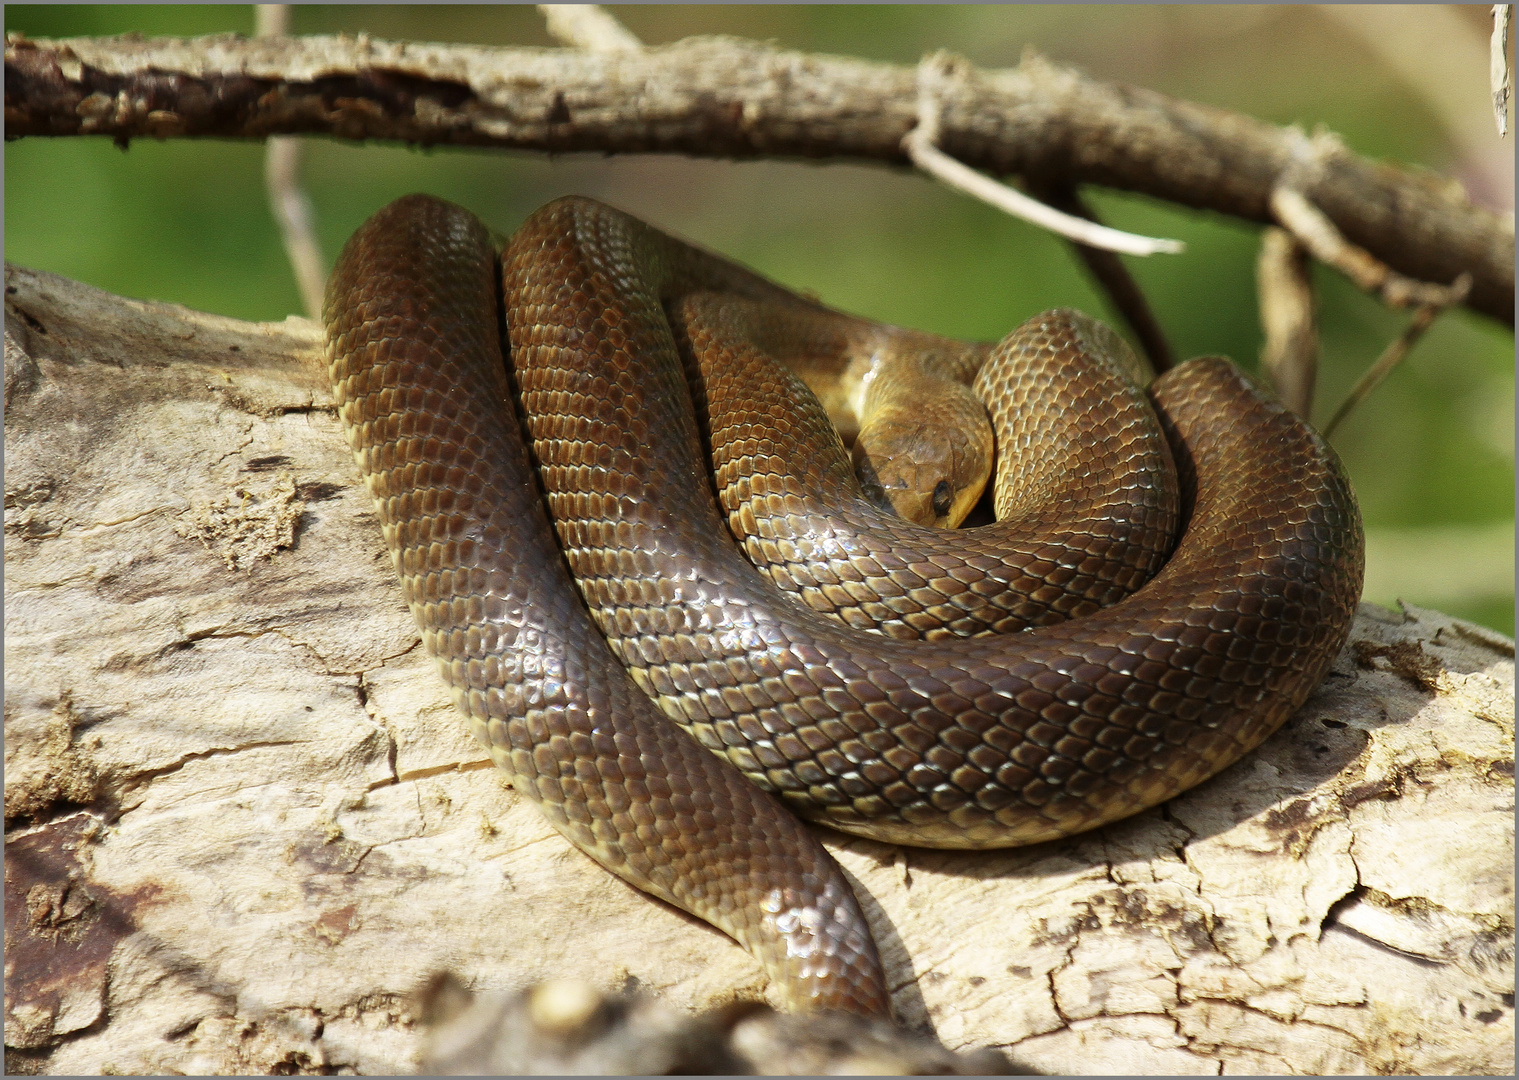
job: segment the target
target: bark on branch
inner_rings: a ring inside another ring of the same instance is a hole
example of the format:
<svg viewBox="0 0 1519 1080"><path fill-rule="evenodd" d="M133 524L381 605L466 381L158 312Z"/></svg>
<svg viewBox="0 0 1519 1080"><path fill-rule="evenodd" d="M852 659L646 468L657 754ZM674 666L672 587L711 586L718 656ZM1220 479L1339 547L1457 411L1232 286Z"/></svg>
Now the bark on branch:
<svg viewBox="0 0 1519 1080"><path fill-rule="evenodd" d="M468 738L404 605L371 505L331 408L315 323L254 324L114 296L64 278L7 266L5 317L5 571L6 1033L8 1070L79 1074L393 1072L417 1066L421 1042L410 992L443 968L477 991L509 991L557 975L605 990L638 984L677 1007L704 1011L765 990L759 965L723 936L617 881L564 843ZM852 880L882 950L899 1018L956 1049L992 1046L1050 1073L1504 1073L1513 1067L1513 642L1437 613L1364 606L1330 676L1297 716L1246 760L1162 807L1086 835L1015 851L921 851L821 832Z"/></svg>
<svg viewBox="0 0 1519 1080"><path fill-rule="evenodd" d="M7 39L5 136L98 134L118 139L210 136L248 138L295 134L548 151L657 152L712 157L854 158L906 165L901 139L917 122L917 68L790 51L729 37L690 38L664 47L622 53L383 42L362 36L261 39L221 36L195 39ZM959 61L942 88L939 148L977 170L1020 175L1044 189L1091 182L1269 224L1271 193L1284 175L1351 241L1408 277L1447 285L1465 270L1475 279L1468 306L1513 325L1513 224L1469 202L1455 183L1370 161L1338 147L1306 157L1302 132L1136 88L1102 83L1032 55L1015 69L981 71Z"/></svg>

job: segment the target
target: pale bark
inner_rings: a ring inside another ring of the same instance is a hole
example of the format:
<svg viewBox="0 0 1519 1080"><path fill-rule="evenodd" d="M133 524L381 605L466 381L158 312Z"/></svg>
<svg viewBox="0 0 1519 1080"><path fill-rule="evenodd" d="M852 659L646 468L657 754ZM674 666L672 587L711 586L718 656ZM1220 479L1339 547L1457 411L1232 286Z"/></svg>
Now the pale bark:
<svg viewBox="0 0 1519 1080"><path fill-rule="evenodd" d="M570 152L647 152L730 158L789 156L908 164L902 140L920 120L917 68L795 52L730 37L695 38L642 51L605 52L385 42L364 37L26 40L17 36L6 42L6 137L93 134L117 139L205 136L251 138L307 133L345 138ZM1513 222L1473 205L1453 182L1363 159L1330 140L1138 88L1105 83L1031 55L1016 69L982 71L960 60L938 84L939 148L969 166L998 175L1018 174L1040 189L1099 184L1265 223L1274 222L1270 195L1287 178L1346 238L1405 276L1446 286L1464 271L1475 279L1468 305L1512 326L1514 245Z"/></svg>
<svg viewBox="0 0 1519 1080"><path fill-rule="evenodd" d="M6 1065L55 1073L400 1070L415 1066L422 1040L409 994L441 968L478 990L510 990L558 974L614 990L634 983L685 1009L765 994L760 967L727 938L618 882L568 846L473 745L418 642L367 499L331 410L312 322L253 324L115 297L53 275L6 268ZM1245 761L1163 807L1094 833L1019 851L970 853L913 850L822 834L854 882L882 947L900 1018L957 1049L993 1046L1040 1070L1089 1073L1504 1073L1512 1070L1513 645L1505 638L1433 612L1366 607L1325 684L1286 728Z"/></svg>

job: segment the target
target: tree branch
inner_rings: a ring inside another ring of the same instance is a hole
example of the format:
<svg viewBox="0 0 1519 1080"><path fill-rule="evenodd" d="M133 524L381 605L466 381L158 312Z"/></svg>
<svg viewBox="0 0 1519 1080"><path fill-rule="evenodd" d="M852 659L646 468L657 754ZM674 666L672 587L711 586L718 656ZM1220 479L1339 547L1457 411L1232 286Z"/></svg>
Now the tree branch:
<svg viewBox="0 0 1519 1080"><path fill-rule="evenodd" d="M728 37L693 38L640 52L615 53L385 42L361 37L27 40L13 35L6 47L6 136L98 134L114 138L207 136L249 138L294 134L567 152L661 152L713 157L855 158L906 165L902 139L918 121L917 70L911 67L795 52ZM1031 55L1016 69L980 71L967 64L941 94L939 147L970 167L995 174L1017 173L1044 186L1092 182L1268 224L1273 221L1269 198L1304 137L1297 131L1140 89L1099 82ZM1293 174L1294 185L1351 241L1409 278L1447 284L1464 270L1473 276L1470 307L1513 325L1513 226L1471 202L1450 182L1372 162L1339 148Z"/></svg>

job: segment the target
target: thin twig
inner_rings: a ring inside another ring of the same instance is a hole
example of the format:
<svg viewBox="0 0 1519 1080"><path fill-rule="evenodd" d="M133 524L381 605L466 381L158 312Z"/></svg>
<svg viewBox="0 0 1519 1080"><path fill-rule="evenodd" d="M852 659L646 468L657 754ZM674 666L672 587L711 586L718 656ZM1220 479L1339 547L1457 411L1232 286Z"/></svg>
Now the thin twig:
<svg viewBox="0 0 1519 1080"><path fill-rule="evenodd" d="M1349 242L1334 225L1332 221L1300 192L1290 186L1280 185L1270 195L1270 205L1278 221L1290 232L1317 258L1341 271L1362 289L1377 295L1390 306L1401 308L1419 305L1448 306L1455 287L1417 281L1399 274L1365 250Z"/></svg>
<svg viewBox="0 0 1519 1080"><path fill-rule="evenodd" d="M315 236L312 205L299 180L299 169L303 146L296 136L272 136L267 140L264 164L265 186L272 214L280 230L282 241L296 281L306 315L314 320L321 317L326 277L319 245ZM289 4L259 4L255 6L256 34L262 37L283 37L289 33Z"/></svg>
<svg viewBox="0 0 1519 1080"><path fill-rule="evenodd" d="M1117 312L1128 324L1157 374L1168 370L1175 365L1175 356L1160 324L1136 280L1116 253L1077 242L1072 246L1099 286L1105 291ZM1095 213L1074 188L1065 187L1039 190L1043 201L1063 212L1100 224Z"/></svg>
<svg viewBox="0 0 1519 1080"><path fill-rule="evenodd" d="M935 87L946 67L946 58L939 54L924 59L919 68L918 124L903 137L902 146L915 165L947 185L988 203L1015 217L1090 247L1142 256L1158 253L1176 254L1186 250L1181 241L1145 237L1116 230L1063 213L968 167L936 148L940 125L940 106Z"/></svg>
<svg viewBox="0 0 1519 1080"><path fill-rule="evenodd" d="M1082 244L1111 251L1143 256L1159 253L1176 254L1186 249L1181 241L1139 236L1100 226L1061 213L964 165L940 151L918 135L916 129L904 139L904 147L916 165L945 184L990 204L1013 216Z"/></svg>
<svg viewBox="0 0 1519 1080"><path fill-rule="evenodd" d="M548 33L566 45L600 53L635 53L643 51L643 44L610 13L597 4L540 4L536 6L544 17Z"/></svg>
<svg viewBox="0 0 1519 1080"><path fill-rule="evenodd" d="M1270 378L1279 398L1300 417L1310 419L1319 350L1314 297L1310 281L1307 249L1288 231L1272 226L1263 231L1257 265L1257 277L1260 315L1265 338L1261 354L1261 365Z"/></svg>
<svg viewBox="0 0 1519 1080"><path fill-rule="evenodd" d="M1494 24L1490 42L1490 82L1493 106L1499 138L1506 136L1508 129L1508 101L1510 86L1510 73L1507 52L1507 39L1513 5L1499 4L1491 7Z"/></svg>
<svg viewBox="0 0 1519 1080"><path fill-rule="evenodd" d="M1450 306L1461 303L1471 285L1471 276L1463 273L1450 288L1451 299L1444 303L1427 303L1419 307L1402 334L1391 343L1351 390L1323 430L1324 438L1330 437L1339 424L1387 377L1428 329L1436 317Z"/></svg>

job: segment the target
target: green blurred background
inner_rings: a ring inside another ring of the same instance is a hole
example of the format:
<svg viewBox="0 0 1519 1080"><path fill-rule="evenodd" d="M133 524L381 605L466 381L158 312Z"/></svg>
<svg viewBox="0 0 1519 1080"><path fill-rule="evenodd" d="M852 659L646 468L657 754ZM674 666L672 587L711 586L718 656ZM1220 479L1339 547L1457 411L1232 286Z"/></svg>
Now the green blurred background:
<svg viewBox="0 0 1519 1080"><path fill-rule="evenodd" d="M1512 213L1512 142L1499 143L1488 109L1485 8L1263 6L711 6L612 6L612 10L649 45L700 33L730 33L802 49L908 64L944 47L986 66L1013 66L1027 46L1104 80L1127 82L1281 123L1333 129L1358 153L1457 175L1481 203ZM525 154L350 144L310 139L303 169L327 260L373 210L406 191L425 190L467 205L504 234L541 203L567 192L597 196L848 311L953 335L995 339L1036 311L1061 304L1107 313L1064 243L907 171L860 165ZM1350 468L1368 528L1368 600L1434 607L1513 634L1513 333L1464 310L1443 317L1393 376L1336 434L1334 442ZM261 144L217 141L136 141L125 154L105 139L26 139L6 145L6 258L122 293L262 321L300 311L299 298L263 194ZM1226 353L1253 370L1261 340L1254 289L1257 227L1116 192L1089 193L1110 225L1188 242L1185 256L1128 260L1180 354ZM293 33L369 32L376 37L499 45L553 45L531 6L295 6ZM37 37L114 34L179 35L253 30L251 6L6 6L5 29ZM1323 420L1406 320L1318 268L1323 355L1316 415Z"/></svg>

